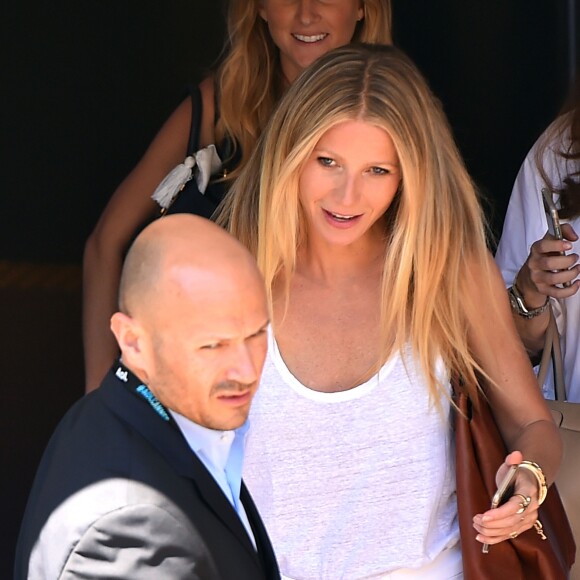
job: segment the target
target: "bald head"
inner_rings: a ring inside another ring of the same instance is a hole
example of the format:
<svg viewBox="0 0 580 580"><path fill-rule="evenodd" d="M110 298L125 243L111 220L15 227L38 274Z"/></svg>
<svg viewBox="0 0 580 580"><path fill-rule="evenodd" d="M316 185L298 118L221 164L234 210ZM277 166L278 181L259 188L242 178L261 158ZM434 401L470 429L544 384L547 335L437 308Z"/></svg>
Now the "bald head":
<svg viewBox="0 0 580 580"><path fill-rule="evenodd" d="M122 312L134 316L144 307L150 307L157 298L168 298L162 294L167 291L167 284L178 282L191 286L199 285L198 290L203 290L204 285L211 284L217 290L221 284L230 284L249 276L261 280L255 261L247 250L230 235L210 221L200 217L188 214L175 214L157 220L145 228L134 241L126 257L122 273L119 294L119 307ZM184 272L190 273L184 277Z"/></svg>
<svg viewBox="0 0 580 580"><path fill-rule="evenodd" d="M263 280L252 256L239 242L210 221L188 214L176 214L154 221L137 237L126 257L120 288L120 311L111 317L111 328L117 339L125 366L144 382L162 404L201 425L220 430L236 428L246 420L250 404L257 387L267 348L268 311Z"/></svg>

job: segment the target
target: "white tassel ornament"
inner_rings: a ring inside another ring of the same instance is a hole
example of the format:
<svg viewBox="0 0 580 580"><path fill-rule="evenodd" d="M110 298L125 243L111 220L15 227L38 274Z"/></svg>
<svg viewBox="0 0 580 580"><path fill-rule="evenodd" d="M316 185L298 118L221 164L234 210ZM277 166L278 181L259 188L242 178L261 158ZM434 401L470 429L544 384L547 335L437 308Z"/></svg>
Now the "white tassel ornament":
<svg viewBox="0 0 580 580"><path fill-rule="evenodd" d="M205 148L200 150L192 155L185 158L184 162L176 166L162 181L151 196L163 209L169 208L173 202L175 198L191 178L195 167L196 180L199 191L204 194L211 176L221 168L222 162L217 153L215 146L212 144Z"/></svg>

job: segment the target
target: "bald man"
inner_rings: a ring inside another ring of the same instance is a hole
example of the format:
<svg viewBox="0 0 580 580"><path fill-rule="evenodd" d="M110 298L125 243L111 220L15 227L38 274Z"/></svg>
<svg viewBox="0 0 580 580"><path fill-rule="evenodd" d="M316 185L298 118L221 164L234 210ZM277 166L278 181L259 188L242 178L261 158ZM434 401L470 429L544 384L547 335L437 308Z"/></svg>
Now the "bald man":
<svg viewBox="0 0 580 580"><path fill-rule="evenodd" d="M27 506L17 548L15 578L171 579L213 579L252 580L280 578L267 532L241 479L244 436L252 397L256 391L266 352L268 316L263 282L252 257L238 242L209 221L190 215L174 215L155 221L137 237L125 260L120 288L119 309L110 322L122 353L99 388L82 399L65 415L45 451Z"/></svg>

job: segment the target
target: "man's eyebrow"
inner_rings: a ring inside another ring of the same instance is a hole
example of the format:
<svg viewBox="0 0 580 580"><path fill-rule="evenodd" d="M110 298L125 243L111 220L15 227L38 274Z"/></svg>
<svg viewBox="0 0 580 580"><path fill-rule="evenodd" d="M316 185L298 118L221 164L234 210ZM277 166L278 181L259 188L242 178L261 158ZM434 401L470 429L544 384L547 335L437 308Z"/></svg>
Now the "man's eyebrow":
<svg viewBox="0 0 580 580"><path fill-rule="evenodd" d="M271 322L268 318L265 323L264 323L255 330L254 331L249 333L246 338L250 338L266 330L270 323Z"/></svg>
<svg viewBox="0 0 580 580"><path fill-rule="evenodd" d="M204 338L201 342L227 342L236 337L219 336L212 335ZM270 324L270 320L268 318L265 322L254 330L248 333L244 338L249 338L254 336L260 332L266 330Z"/></svg>
<svg viewBox="0 0 580 580"><path fill-rule="evenodd" d="M255 332L250 335L251 336L261 331L266 330L270 323L270 321L268 318L265 323L260 326Z"/></svg>

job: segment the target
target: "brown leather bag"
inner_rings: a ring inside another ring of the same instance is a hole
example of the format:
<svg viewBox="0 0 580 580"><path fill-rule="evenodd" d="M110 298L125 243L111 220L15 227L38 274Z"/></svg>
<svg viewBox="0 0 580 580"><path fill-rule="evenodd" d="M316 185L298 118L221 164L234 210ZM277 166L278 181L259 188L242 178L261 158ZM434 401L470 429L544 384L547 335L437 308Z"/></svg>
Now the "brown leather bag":
<svg viewBox="0 0 580 580"><path fill-rule="evenodd" d="M545 501L540 508L539 516L548 540L542 540L533 528L521 534L515 540L507 540L491 546L487 554L482 553L482 544L475 540L476 532L473 526L473 516L489 509L492 496L496 489L495 477L497 470L504 460L507 452L488 403L481 395L477 407L473 407L457 381L454 385L455 399L460 412L455 414L456 452L456 475L458 510L464 573L464 580L566 580L575 558L575 543L570 526L556 487L552 484Z"/></svg>

